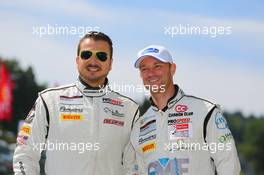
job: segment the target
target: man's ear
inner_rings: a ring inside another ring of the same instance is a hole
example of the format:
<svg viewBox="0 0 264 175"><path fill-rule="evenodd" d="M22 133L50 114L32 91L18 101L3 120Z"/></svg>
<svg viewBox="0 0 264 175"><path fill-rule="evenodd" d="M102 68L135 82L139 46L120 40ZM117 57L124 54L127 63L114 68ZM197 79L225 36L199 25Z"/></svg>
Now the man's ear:
<svg viewBox="0 0 264 175"><path fill-rule="evenodd" d="M174 76L176 72L176 64L174 62L172 65L171 63L170 69L171 75Z"/></svg>

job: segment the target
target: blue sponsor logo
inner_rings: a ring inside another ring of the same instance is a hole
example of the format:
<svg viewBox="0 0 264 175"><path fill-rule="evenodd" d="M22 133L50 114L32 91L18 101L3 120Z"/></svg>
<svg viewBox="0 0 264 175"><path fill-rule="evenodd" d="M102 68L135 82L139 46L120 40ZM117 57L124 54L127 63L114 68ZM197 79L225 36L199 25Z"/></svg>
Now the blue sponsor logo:
<svg viewBox="0 0 264 175"><path fill-rule="evenodd" d="M218 129L227 129L228 127L227 121L226 120L223 116L222 113L218 112L215 117L215 123Z"/></svg>
<svg viewBox="0 0 264 175"><path fill-rule="evenodd" d="M159 53L159 50L155 48L149 48L145 50L142 52L142 56L143 54L152 53Z"/></svg>
<svg viewBox="0 0 264 175"><path fill-rule="evenodd" d="M161 158L153 162L151 162L148 166L148 175L167 175L171 174L176 175L180 175L184 173L188 173L188 168L189 167L185 166L189 164L189 159L187 158L182 158L178 159L174 158L173 159L165 158Z"/></svg>

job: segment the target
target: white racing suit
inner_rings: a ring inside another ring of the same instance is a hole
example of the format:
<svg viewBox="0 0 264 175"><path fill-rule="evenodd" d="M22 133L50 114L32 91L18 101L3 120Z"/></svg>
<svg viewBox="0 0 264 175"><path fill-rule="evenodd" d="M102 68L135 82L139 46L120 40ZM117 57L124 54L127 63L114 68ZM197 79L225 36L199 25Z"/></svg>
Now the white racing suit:
<svg viewBox="0 0 264 175"><path fill-rule="evenodd" d="M41 92L18 135L17 142L17 147L14 154L13 164L15 175L38 175L40 170L39 166L40 154L43 149L46 149L46 159L45 168L46 174L51 175L120 175L125 173L122 164L122 159L126 145L128 144L133 121L138 115L138 106L134 101L111 90L108 84L99 90L89 88L79 80L72 85L49 89Z"/></svg>
<svg viewBox="0 0 264 175"><path fill-rule="evenodd" d="M219 107L208 101L192 96L185 95L182 90L175 84L176 94L168 101L167 105L163 110L159 110L152 101L152 106L148 109L146 113L138 119L134 125L131 135L131 144L129 149L132 154L126 158L125 164L129 170L129 165L134 163L136 156L138 167L131 169L129 174L152 175L215 175L239 175L240 169L240 165L233 137Z"/></svg>

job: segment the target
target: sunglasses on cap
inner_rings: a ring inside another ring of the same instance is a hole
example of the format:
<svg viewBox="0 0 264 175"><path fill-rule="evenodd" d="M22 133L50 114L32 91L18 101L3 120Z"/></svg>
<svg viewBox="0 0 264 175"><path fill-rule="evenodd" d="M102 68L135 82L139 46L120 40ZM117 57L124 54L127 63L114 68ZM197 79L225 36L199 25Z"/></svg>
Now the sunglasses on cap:
<svg viewBox="0 0 264 175"><path fill-rule="evenodd" d="M81 59L86 60L87 60L92 57L93 54L95 54L97 58L98 59L103 62L107 60L108 57L106 52L101 51L95 52L89 50L86 50L82 51L80 55Z"/></svg>

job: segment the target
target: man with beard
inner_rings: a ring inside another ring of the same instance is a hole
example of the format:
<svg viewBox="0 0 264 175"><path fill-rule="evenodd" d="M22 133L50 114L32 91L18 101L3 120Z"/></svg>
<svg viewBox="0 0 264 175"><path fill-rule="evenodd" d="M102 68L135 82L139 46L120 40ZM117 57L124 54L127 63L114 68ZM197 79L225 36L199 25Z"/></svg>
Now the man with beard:
<svg viewBox="0 0 264 175"><path fill-rule="evenodd" d="M112 61L113 49L111 39L103 33L99 32L90 32L80 40L77 51L76 63L79 74L78 80L74 84L48 89L40 92L35 104L29 113L27 118L18 135L17 142L17 147L14 154L14 171L16 175L20 174L35 175L40 173L39 163L41 151L46 150L46 157L45 170L48 175L80 175L84 174L99 175L105 174L112 175L121 175L123 172L122 166L124 150L128 142L133 121L138 114L138 105L129 98L111 90L108 84L107 76L112 67Z"/></svg>
<svg viewBox="0 0 264 175"><path fill-rule="evenodd" d="M136 156L140 174L157 175L212 175L216 173L219 175L239 175L240 167L234 140L219 106L207 100L185 94L178 85L173 83L173 77L176 71L176 66L173 62L171 54L162 46L152 45L145 48L138 53L138 58L135 63L135 67L139 69L141 77L145 86L150 90L151 96L150 100L151 106L144 115L139 118L134 125L131 136L131 143L130 152L134 152L134 158L132 154L124 163L127 165L135 163Z"/></svg>

